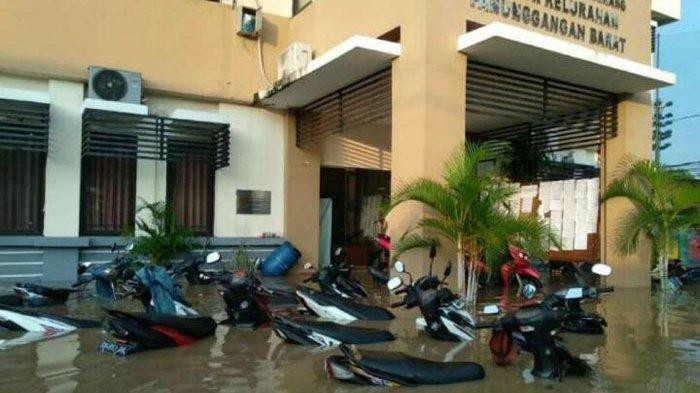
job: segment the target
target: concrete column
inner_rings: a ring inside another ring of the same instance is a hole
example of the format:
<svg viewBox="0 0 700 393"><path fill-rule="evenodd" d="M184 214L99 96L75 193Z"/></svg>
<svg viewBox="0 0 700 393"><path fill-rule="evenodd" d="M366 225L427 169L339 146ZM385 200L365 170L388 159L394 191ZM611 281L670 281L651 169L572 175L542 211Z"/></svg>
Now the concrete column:
<svg viewBox="0 0 700 393"><path fill-rule="evenodd" d="M604 148L601 172L601 184L609 184L619 173L621 163L629 159L650 159L652 150L651 142L652 114L651 97L650 93L643 93L627 97L620 102L618 109L619 122L618 136L607 141ZM601 210L601 227L599 231L601 239L601 259L613 267L613 273L607 280L607 284L622 287L648 287L650 283L651 246L644 241L636 254L624 257L616 253L616 234L619 225L632 207L629 202L621 199L615 199L604 204Z"/></svg>
<svg viewBox="0 0 700 393"><path fill-rule="evenodd" d="M50 107L49 148L46 166L46 178L44 222L44 236L75 237L79 235L80 200L81 146L83 84L56 80L49 80Z"/></svg>
<svg viewBox="0 0 700 393"><path fill-rule="evenodd" d="M439 178L441 174L443 163L465 140L466 57L455 49L457 38L465 29L464 13L455 11L455 5L448 2L409 2L415 17L407 20L401 27L402 56L392 64L392 191L396 190L401 184L421 176ZM415 206L405 206L396 210L388 217L391 239L397 239L424 214L422 208ZM427 254L416 252L401 258L415 275L427 273ZM439 260L455 259L455 252L444 246Z"/></svg>
<svg viewBox="0 0 700 393"><path fill-rule="evenodd" d="M290 114L287 119L285 142L284 197L285 202L284 215L284 237L300 250L302 255L301 261L295 267L295 272L299 272L304 263L308 262L314 265L318 264L319 232L320 171L320 157L319 152L300 149L296 146L296 130L294 117Z"/></svg>

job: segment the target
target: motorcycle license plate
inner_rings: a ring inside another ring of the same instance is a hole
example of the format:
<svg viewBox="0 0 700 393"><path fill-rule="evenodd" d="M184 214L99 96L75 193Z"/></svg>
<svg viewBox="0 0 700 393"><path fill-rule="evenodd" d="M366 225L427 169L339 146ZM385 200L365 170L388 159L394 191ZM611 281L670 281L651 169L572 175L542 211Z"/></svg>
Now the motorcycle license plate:
<svg viewBox="0 0 700 393"><path fill-rule="evenodd" d="M135 352L136 352L142 348L138 343L126 341L112 341L106 340L101 342L98 348L99 352L110 353L117 356L126 356Z"/></svg>

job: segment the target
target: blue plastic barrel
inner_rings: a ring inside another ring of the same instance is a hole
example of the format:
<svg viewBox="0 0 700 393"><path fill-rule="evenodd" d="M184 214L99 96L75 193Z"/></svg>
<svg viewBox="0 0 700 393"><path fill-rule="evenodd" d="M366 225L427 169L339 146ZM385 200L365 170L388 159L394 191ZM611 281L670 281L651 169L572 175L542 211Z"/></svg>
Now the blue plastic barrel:
<svg viewBox="0 0 700 393"><path fill-rule="evenodd" d="M285 242L272 252L261 264L260 271L264 276L282 276L299 260L301 253L290 242Z"/></svg>

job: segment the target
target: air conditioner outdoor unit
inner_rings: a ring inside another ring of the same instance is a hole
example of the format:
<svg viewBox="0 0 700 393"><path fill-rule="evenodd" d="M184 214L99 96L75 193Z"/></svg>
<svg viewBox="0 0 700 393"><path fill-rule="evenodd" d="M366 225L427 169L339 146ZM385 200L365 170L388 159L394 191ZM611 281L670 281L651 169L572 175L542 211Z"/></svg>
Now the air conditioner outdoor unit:
<svg viewBox="0 0 700 393"><path fill-rule="evenodd" d="M136 72L119 70L97 66L88 66L88 72L89 73L87 98L97 99L127 103L140 104L142 96L142 78L140 73Z"/></svg>
<svg viewBox="0 0 700 393"><path fill-rule="evenodd" d="M278 80L289 82L299 78L303 73L309 63L312 59L312 49L309 44L301 43L293 43L277 56L277 60Z"/></svg>

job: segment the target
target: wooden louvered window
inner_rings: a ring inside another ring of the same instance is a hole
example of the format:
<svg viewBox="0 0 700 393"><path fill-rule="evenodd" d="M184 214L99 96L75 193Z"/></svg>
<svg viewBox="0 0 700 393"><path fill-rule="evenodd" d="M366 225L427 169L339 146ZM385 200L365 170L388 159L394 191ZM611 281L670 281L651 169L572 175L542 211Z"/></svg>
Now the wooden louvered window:
<svg viewBox="0 0 700 393"><path fill-rule="evenodd" d="M46 153L41 152L18 150L8 150L0 149L0 234L29 235L40 235L43 231L43 215Z"/></svg>
<svg viewBox="0 0 700 393"><path fill-rule="evenodd" d="M119 235L134 228L135 224L136 165L136 158L120 157L86 156L82 159L81 212L81 235Z"/></svg>
<svg viewBox="0 0 700 393"><path fill-rule="evenodd" d="M179 227L186 228L201 236L211 236L213 232L214 204L214 188L215 168L208 160L197 157L189 157L185 156L173 161L168 161L167 174L167 191L168 203L174 210Z"/></svg>

